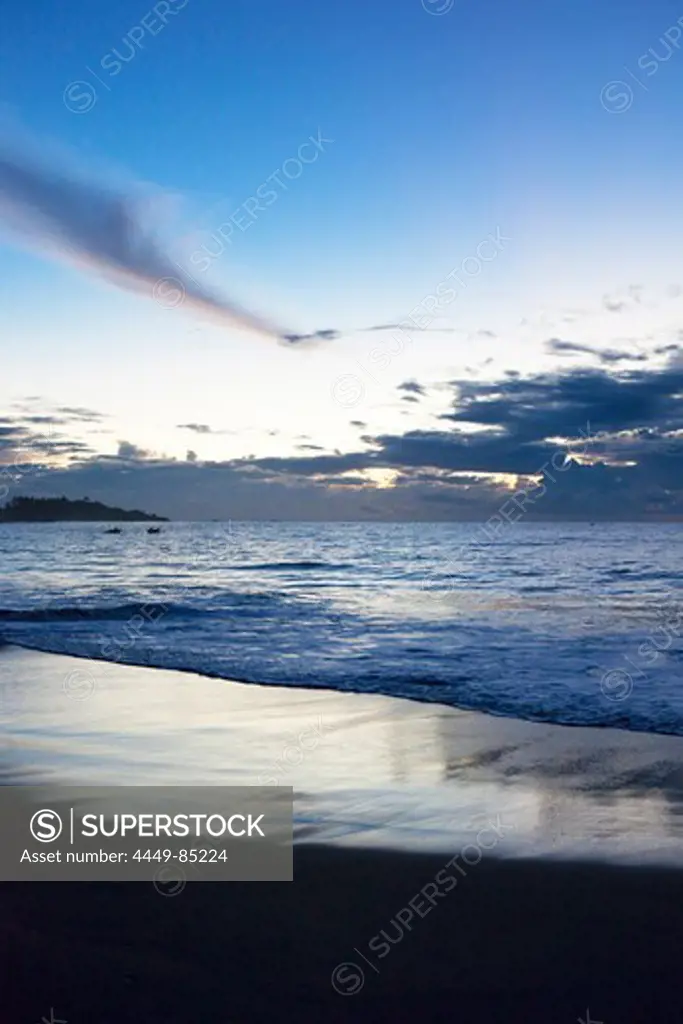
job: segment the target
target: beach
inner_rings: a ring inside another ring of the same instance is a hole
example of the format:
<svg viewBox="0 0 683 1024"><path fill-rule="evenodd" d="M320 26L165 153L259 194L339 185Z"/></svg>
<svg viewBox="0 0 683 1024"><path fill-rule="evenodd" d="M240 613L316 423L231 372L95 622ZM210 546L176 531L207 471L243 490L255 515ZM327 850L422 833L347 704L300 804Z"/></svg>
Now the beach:
<svg viewBox="0 0 683 1024"><path fill-rule="evenodd" d="M683 740L676 737L530 723L377 696L236 684L182 673L113 665L5 647L0 653L4 783L291 785L295 790L295 879L293 883L217 884L191 881L177 892L161 892L152 883L1 884L6 1019L37 1021L50 1013L69 1022L228 1020L338 1020L468 1019L578 1020L589 1008L593 1020L675 1020L679 940L683 935L680 823Z"/></svg>
<svg viewBox="0 0 683 1024"><path fill-rule="evenodd" d="M0 1024L319 1024L379 1022L621 1024L681 1021L683 904L683 277L677 228L683 21L667 2L487 4L452 0L220 3L99 4L5 5L0 169L1 331L9 357L0 395Z"/></svg>

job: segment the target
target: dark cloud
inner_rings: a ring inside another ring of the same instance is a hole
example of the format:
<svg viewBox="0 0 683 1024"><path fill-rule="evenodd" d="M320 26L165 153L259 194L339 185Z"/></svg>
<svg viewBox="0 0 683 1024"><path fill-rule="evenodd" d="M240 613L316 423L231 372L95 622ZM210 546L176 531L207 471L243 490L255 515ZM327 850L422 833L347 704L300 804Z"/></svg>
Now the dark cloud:
<svg viewBox="0 0 683 1024"><path fill-rule="evenodd" d="M20 422L38 425L63 425L72 421L65 418L52 415L32 415L23 417Z"/></svg>
<svg viewBox="0 0 683 1024"><path fill-rule="evenodd" d="M404 382L403 382L397 386L397 390L406 392L413 395L422 396L426 395L426 388L418 382L414 380L409 380Z"/></svg>
<svg viewBox="0 0 683 1024"><path fill-rule="evenodd" d="M555 354L588 354L600 360L601 363L609 365L624 362L646 362L648 357L643 353L634 353L623 350L597 348L584 344L575 343L556 339L551 339L545 344L549 351Z"/></svg>
<svg viewBox="0 0 683 1024"><path fill-rule="evenodd" d="M176 429L182 429L197 433L198 434L212 434L214 432L210 426L206 424L192 423L188 423L186 424L178 424Z"/></svg>
<svg viewBox="0 0 683 1024"><path fill-rule="evenodd" d="M128 441L123 440L119 442L117 457L120 459L130 461L144 461L149 460L152 456L151 452L136 445Z"/></svg>
<svg viewBox="0 0 683 1024"><path fill-rule="evenodd" d="M85 174L66 166L58 168L55 161L35 146L33 153L15 143L10 149L3 138L3 150L0 154L0 192L3 200L0 209L0 218L23 243L40 249L52 257L59 257L105 275L121 287L136 288L170 308L181 303L216 317L219 321L232 326L236 324L277 337L282 331L222 296L216 295L201 285L173 259L152 231L144 214L146 206L141 194L124 193L102 181L88 180Z"/></svg>
<svg viewBox="0 0 683 1024"><path fill-rule="evenodd" d="M301 453L288 457L247 457L221 462L199 462L192 451L185 460L160 459L130 441L121 441L117 456L96 456L65 437L58 441L75 459L70 467L40 471L30 476L33 493L60 493L74 498L87 494L105 502L147 508L177 518L270 518L329 519L487 518L512 496L500 473L517 478L517 487L542 498L534 504L532 516L601 519L683 516L683 368L671 363L661 370L617 369L611 366L523 376L514 370L493 381L453 380L452 410L440 418L440 429L362 436L365 450L328 453L314 443L300 445ZM10 453L32 436L28 425L6 420L0 427L0 453ZM396 473L395 487L374 490L364 470L389 469Z"/></svg>
<svg viewBox="0 0 683 1024"><path fill-rule="evenodd" d="M329 341L336 340L342 336L341 332L333 329L324 329L305 334L286 334L282 335L282 340L288 344L293 345L321 341Z"/></svg>
<svg viewBox="0 0 683 1024"><path fill-rule="evenodd" d="M520 442L541 440L546 437L571 437L589 421L595 431L608 432L655 425L664 430L674 429L681 421L681 401L678 395L683 385L683 368L670 367L660 371L631 370L616 374L600 369L577 369L561 374L543 374L527 377L513 377L494 383L467 381L456 382L457 394L454 411L441 417L459 424L473 424L494 429Z"/></svg>
<svg viewBox="0 0 683 1024"><path fill-rule="evenodd" d="M545 461L558 447L557 443L541 441L528 441L521 445L516 439L500 435L492 431L472 434L449 431L411 431L398 435L383 435L375 439L379 447L372 455L374 464L392 468L417 469L428 467L442 470L487 473L533 474L538 471Z"/></svg>
<svg viewBox="0 0 683 1024"><path fill-rule="evenodd" d="M51 416L5 416L0 419L0 463L4 468L11 467L19 471L28 468L34 469L38 465L48 465L50 461L59 458L73 458L95 454L94 449L85 443L66 437L54 429L55 423L60 422L58 418ZM38 431L35 427L48 427Z"/></svg>
<svg viewBox="0 0 683 1024"><path fill-rule="evenodd" d="M232 468L241 468L274 478L282 476L297 478L326 477L352 471L359 471L378 464L375 453L369 452L356 452L354 453L341 453L303 457L267 457L250 459L246 465L238 460L230 464Z"/></svg>
<svg viewBox="0 0 683 1024"><path fill-rule="evenodd" d="M216 429L207 424L199 423L176 424L176 429L186 430L201 435L207 435L224 436L234 434L236 431L223 429ZM278 432L270 432L271 436Z"/></svg>

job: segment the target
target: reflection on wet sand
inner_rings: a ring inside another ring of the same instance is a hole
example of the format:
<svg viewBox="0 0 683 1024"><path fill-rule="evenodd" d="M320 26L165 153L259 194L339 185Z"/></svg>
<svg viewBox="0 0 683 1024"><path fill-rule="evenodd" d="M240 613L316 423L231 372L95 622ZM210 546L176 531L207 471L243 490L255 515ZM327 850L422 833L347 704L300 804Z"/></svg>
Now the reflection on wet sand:
<svg viewBox="0 0 683 1024"><path fill-rule="evenodd" d="M495 852L505 856L550 855L679 862L683 831L683 738L522 722L377 696L237 684L181 673L83 661L6 647L0 654L0 719L6 745L0 783L22 783L55 781L92 784L251 784L295 786L298 840L450 851L469 840L488 821L502 820L506 827ZM90 688L83 680L90 671L98 682Z"/></svg>

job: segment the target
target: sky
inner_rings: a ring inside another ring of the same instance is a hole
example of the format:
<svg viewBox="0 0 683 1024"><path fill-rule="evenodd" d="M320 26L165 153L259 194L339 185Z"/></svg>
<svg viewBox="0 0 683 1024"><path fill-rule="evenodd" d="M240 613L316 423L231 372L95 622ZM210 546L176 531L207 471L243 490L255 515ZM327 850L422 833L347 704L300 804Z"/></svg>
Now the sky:
<svg viewBox="0 0 683 1024"><path fill-rule="evenodd" d="M559 450L574 456L571 468L543 499L547 515L593 518L683 515L678 485L683 297L680 112L683 80L683 18L672 2L503 2L463 0L281 1L166 0L151 6L131 0L105 6L82 0L61 7L39 0L6 8L0 40L0 143L24 146L50 174L59 170L128 196L136 218L158 238L182 281L235 302L297 336L329 329L342 335L290 345L211 317L164 277L131 291L103 278L91 261L74 266L67 242L59 250L4 222L0 175L0 324L6 371L0 380L0 461L6 466L0 498L25 493L96 497L181 518L474 518L492 514L511 494L542 485L545 463ZM399 331L359 330L401 323Z"/></svg>

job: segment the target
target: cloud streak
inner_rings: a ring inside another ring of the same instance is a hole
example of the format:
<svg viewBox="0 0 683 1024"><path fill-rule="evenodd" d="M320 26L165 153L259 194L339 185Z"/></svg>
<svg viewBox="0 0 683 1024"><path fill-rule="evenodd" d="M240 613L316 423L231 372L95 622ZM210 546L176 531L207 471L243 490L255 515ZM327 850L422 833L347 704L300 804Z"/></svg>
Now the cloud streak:
<svg viewBox="0 0 683 1024"><path fill-rule="evenodd" d="M458 329L451 327L423 327L405 321L401 323L383 324L343 331L335 329L324 329L305 334L283 334L280 339L291 345L309 342L332 341L355 334L399 330L406 332L457 333Z"/></svg>
<svg viewBox="0 0 683 1024"><path fill-rule="evenodd" d="M276 338L284 338L284 330L223 296L215 294L198 284L169 256L143 219L144 205L133 197L65 170L59 171L47 166L47 162L14 149L0 151L0 221L22 244L105 276L120 286L145 292L169 308L183 304L228 325L242 327Z"/></svg>
<svg viewBox="0 0 683 1024"><path fill-rule="evenodd" d="M64 166L60 169L45 155L8 145L3 140L0 144L0 222L20 244L56 259L64 260L105 277L120 287L143 292L169 311L184 305L223 325L245 328L271 337L288 346L319 344L359 333L391 331L427 331L452 333L457 329L450 327L419 326L411 322L378 324L352 330L322 329L304 333L293 333L265 317L247 310L226 296L206 288L176 262L152 229L148 218L149 202Z"/></svg>

